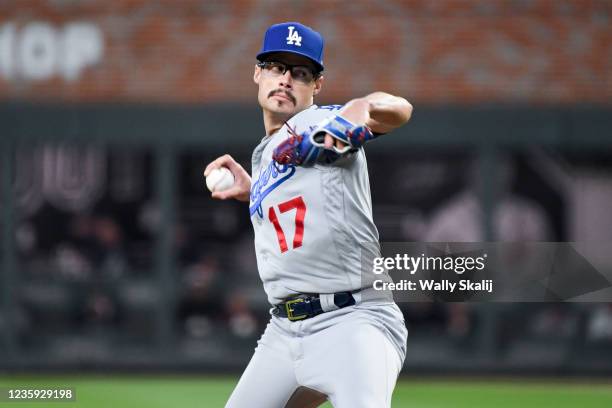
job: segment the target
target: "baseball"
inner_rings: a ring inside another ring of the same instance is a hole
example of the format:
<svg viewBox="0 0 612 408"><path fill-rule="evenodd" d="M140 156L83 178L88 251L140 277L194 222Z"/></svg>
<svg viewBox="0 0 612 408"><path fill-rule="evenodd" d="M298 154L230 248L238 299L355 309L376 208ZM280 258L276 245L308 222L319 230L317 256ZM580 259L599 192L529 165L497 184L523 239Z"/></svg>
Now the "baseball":
<svg viewBox="0 0 612 408"><path fill-rule="evenodd" d="M206 185L208 189L212 192L218 192L226 190L232 187L234 183L234 176L228 168L224 167L220 167L212 170L206 178Z"/></svg>

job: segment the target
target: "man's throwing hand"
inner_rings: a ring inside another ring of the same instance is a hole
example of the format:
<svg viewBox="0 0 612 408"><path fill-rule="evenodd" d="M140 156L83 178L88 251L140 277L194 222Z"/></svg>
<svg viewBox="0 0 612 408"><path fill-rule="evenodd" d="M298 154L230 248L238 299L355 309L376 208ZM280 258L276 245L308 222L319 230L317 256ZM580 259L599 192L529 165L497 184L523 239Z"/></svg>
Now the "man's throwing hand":
<svg viewBox="0 0 612 408"><path fill-rule="evenodd" d="M250 198L251 179L249 175L240 164L237 163L229 154L225 154L208 164L204 171L204 177L206 177L215 169L225 167L229 169L234 177L235 181L232 187L226 190L214 192L210 195L214 198L224 200L233 198L238 200L248 202Z"/></svg>

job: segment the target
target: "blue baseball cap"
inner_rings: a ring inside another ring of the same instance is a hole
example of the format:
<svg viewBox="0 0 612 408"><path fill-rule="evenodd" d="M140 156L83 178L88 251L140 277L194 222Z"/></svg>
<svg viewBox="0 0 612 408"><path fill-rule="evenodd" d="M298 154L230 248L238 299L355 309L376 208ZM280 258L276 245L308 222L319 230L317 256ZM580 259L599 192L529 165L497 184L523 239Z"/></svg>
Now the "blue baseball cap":
<svg viewBox="0 0 612 408"><path fill-rule="evenodd" d="M321 34L306 26L297 22L287 22L270 26L267 30L265 34L261 51L258 53L256 58L261 61L269 54L275 52L287 52L297 54L309 58L317 67L321 72L324 69L322 57L323 59L324 40Z"/></svg>

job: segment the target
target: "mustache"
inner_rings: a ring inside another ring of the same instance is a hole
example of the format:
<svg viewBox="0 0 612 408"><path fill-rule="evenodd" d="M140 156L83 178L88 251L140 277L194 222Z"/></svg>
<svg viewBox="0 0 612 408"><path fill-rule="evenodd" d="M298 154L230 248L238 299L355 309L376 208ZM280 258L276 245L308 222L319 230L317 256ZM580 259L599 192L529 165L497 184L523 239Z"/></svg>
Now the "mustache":
<svg viewBox="0 0 612 408"><path fill-rule="evenodd" d="M281 89L277 89L272 91L271 91L268 96L268 98L269 98L277 94L282 94L286 96L295 104L296 102L295 97L288 91Z"/></svg>

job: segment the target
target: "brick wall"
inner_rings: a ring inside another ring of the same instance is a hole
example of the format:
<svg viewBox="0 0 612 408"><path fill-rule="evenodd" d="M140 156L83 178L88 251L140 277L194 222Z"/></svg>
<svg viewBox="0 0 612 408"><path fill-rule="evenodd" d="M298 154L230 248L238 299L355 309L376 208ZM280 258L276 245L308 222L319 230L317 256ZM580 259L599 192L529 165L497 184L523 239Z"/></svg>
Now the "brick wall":
<svg viewBox="0 0 612 408"><path fill-rule="evenodd" d="M321 99L327 102L339 102L375 90L385 90L400 94L415 102L436 104L497 102L551 104L583 102L609 104L612 98L612 2L600 0L436 0L377 1L361 0L258 1L252 0L113 0L7 0L0 2L0 69L0 100L169 102L178 103L233 102L255 103L255 87L251 79L255 55L266 27L274 22L298 20L322 32L327 42L325 58L327 79ZM24 36L34 23L55 30L52 63L59 67L66 62L66 44L61 41L64 29L73 22L85 22L99 28L103 44L100 58L70 77L62 74L59 68L43 78L29 78L22 73ZM9 24L13 32L7 36Z"/></svg>

